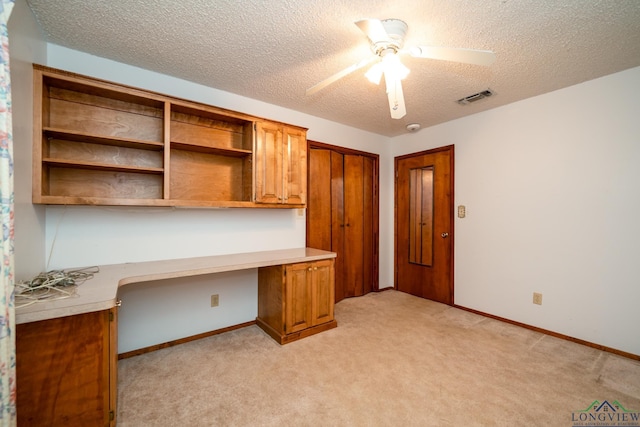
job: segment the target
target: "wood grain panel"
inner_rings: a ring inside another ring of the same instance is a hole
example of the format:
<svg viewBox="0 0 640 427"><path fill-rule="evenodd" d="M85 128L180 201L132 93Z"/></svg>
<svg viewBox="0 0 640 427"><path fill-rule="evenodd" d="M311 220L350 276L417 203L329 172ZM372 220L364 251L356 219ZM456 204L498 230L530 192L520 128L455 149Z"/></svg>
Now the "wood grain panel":
<svg viewBox="0 0 640 427"><path fill-rule="evenodd" d="M271 123L261 122L257 124L256 149L254 154L255 162L255 185L256 191L255 198L256 202L265 203L282 203L283 167L282 163L283 159L283 144L281 127Z"/></svg>
<svg viewBox="0 0 640 427"><path fill-rule="evenodd" d="M109 310L17 325L16 340L17 402L18 425L30 426L102 426L109 425L110 399L110 375L109 368L110 340Z"/></svg>
<svg viewBox="0 0 640 427"><path fill-rule="evenodd" d="M336 302L344 299L347 294L347 287L345 281L345 259L344 200L344 170L343 165L344 159L344 155L333 150L331 153L331 168L330 172L331 180L331 198L332 210L331 214L332 220L332 251L336 252L337 256L335 262L335 284Z"/></svg>
<svg viewBox="0 0 640 427"><path fill-rule="evenodd" d="M244 169L245 161L241 158L231 157L200 153L182 150L171 150L171 180L170 195L171 199L193 200L243 200L243 187L242 182L245 177Z"/></svg>
<svg viewBox="0 0 640 427"><path fill-rule="evenodd" d="M121 101L127 104L135 104L141 106L138 110L143 114L152 115L161 113L160 111L152 112L154 110L161 110L164 96L156 94L128 86L126 86L65 71L35 64L33 66L35 73L41 73L45 90L48 95L66 91L70 92L71 99L88 100L82 96L84 95L107 99L106 101L96 100L97 103L104 102L111 102L108 100L116 100ZM150 107L145 114L145 106ZM57 95L62 98L66 97Z"/></svg>
<svg viewBox="0 0 640 427"><path fill-rule="evenodd" d="M313 296L312 301L312 325L315 326L333 320L334 316L335 285L334 280L335 275L334 266L334 260L328 260L324 261L318 261L313 264L312 286L311 291Z"/></svg>
<svg viewBox="0 0 640 427"><path fill-rule="evenodd" d="M285 266L286 273L285 304L285 333L292 333L297 332L312 326L311 307L312 300L311 291L311 263L300 263Z"/></svg>
<svg viewBox="0 0 640 427"><path fill-rule="evenodd" d="M263 267L258 269L258 318L264 323L274 330L279 331L283 331L284 327L284 313L283 309L284 305L284 268L281 264L277 266Z"/></svg>
<svg viewBox="0 0 640 427"><path fill-rule="evenodd" d="M49 99L49 106L50 110L49 121L50 127L89 133L96 135L125 137L137 139L162 142L163 121L162 117L149 116L115 109L58 99Z"/></svg>
<svg viewBox="0 0 640 427"><path fill-rule="evenodd" d="M330 251L332 250L331 235L332 230L331 223L331 151L323 149L309 149L309 175L314 179L309 179L307 213L307 229L306 227L307 246Z"/></svg>
<svg viewBox="0 0 640 427"><path fill-rule="evenodd" d="M364 294L363 261L364 257L363 238L364 229L363 225L364 205L363 189L364 185L363 164L363 157L356 155L344 155L344 228L345 232L344 247L345 296L359 296Z"/></svg>
<svg viewBox="0 0 640 427"><path fill-rule="evenodd" d="M245 149L244 144L245 139L241 127L239 129L228 129L221 127L208 126L201 124L195 124L172 120L171 123L171 138L172 142L187 143L191 145L199 145L205 147L240 149Z"/></svg>
<svg viewBox="0 0 640 427"><path fill-rule="evenodd" d="M299 130L285 127L283 133L283 151L283 161L285 169L283 178L284 194L285 203L296 204L302 204L306 203L307 182L307 153L306 132Z"/></svg>
<svg viewBox="0 0 640 427"><path fill-rule="evenodd" d="M112 145L107 145L70 141L52 138L48 142L47 154L42 157L61 158L69 160L96 162L117 165L127 165L143 167L159 168L163 168L163 153L159 151L143 150Z"/></svg>
<svg viewBox="0 0 640 427"><path fill-rule="evenodd" d="M363 261L362 265L363 285L363 293L366 294L378 288L378 278L374 260L377 255L375 242L376 242L377 227L374 222L377 207L375 203L375 179L376 175L374 161L371 157L363 157L363 214L362 218L363 228Z"/></svg>
<svg viewBox="0 0 640 427"><path fill-rule="evenodd" d="M156 199L162 197L162 186L163 182L161 174L156 175L137 173L116 172L52 167L48 167L49 185L47 196L96 197L116 199L120 198L137 199Z"/></svg>

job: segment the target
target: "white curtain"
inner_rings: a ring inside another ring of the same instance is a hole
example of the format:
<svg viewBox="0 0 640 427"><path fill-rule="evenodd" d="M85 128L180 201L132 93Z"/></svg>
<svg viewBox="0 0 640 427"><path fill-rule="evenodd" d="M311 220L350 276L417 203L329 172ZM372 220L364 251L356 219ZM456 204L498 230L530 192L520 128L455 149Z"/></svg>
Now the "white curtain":
<svg viewBox="0 0 640 427"><path fill-rule="evenodd" d="M0 273L0 426L12 426L16 425L15 328L14 293L14 210L12 114L8 36L7 24L14 4L14 0L0 0L0 155L0 211L2 231L0 242L0 254L1 258Z"/></svg>

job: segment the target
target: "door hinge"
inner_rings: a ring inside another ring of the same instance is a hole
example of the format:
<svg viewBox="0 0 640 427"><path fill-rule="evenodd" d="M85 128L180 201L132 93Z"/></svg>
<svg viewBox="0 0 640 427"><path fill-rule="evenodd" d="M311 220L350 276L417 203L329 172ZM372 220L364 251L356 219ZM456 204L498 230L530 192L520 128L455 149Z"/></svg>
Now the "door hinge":
<svg viewBox="0 0 640 427"><path fill-rule="evenodd" d="M115 413L113 410L109 412L109 421L113 421L115 418Z"/></svg>
<svg viewBox="0 0 640 427"><path fill-rule="evenodd" d="M109 314L109 321L112 322L114 321L114 313L110 311Z"/></svg>

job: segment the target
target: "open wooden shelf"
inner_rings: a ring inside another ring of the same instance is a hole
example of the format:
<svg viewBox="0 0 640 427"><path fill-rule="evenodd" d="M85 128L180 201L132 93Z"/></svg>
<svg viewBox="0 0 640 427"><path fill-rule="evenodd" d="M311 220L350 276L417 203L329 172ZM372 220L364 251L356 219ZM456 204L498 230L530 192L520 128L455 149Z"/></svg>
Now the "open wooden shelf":
<svg viewBox="0 0 640 427"><path fill-rule="evenodd" d="M59 129L55 128L43 127L43 134L50 139L57 139L78 142L83 142L96 144L111 145L140 149L155 150L161 151L164 146L164 142L149 141L118 137L114 136L107 137L103 136L97 136L89 133Z"/></svg>
<svg viewBox="0 0 640 427"><path fill-rule="evenodd" d="M304 207L306 188L306 129L274 122L203 104L183 100L41 66L34 64L34 170L33 203L49 204L132 205L151 206L270 207ZM256 183L263 185L264 177L270 177L268 190L258 189L261 194L256 195ZM283 153L295 152L295 157L283 159ZM288 198L292 188L301 195ZM257 127L270 129L269 133L257 132ZM260 150L259 162L255 160L257 145ZM266 191L275 196L264 197Z"/></svg>
<svg viewBox="0 0 640 427"><path fill-rule="evenodd" d="M104 163L81 161L76 161L64 159L50 158L44 158L42 163L52 167L59 167L106 171L123 172L131 172L155 174L164 174L164 168L150 168L137 166L123 165L116 165Z"/></svg>

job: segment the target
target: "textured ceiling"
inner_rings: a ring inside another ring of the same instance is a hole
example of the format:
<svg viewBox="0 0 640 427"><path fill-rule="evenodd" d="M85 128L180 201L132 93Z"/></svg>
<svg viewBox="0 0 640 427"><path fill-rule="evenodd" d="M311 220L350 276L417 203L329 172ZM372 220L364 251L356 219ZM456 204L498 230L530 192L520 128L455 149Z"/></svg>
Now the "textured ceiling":
<svg viewBox="0 0 640 427"><path fill-rule="evenodd" d="M419 0L395 1L383 0L147 0L125 1L83 0L27 0L49 42L324 118L386 136L393 136L406 132L405 125L418 122L423 128L640 65L640 0ZM376 86L364 79L364 68L311 96L305 94L306 88L371 55L368 40L353 22L364 18L402 18L409 26L404 46L427 45L493 50L498 58L492 66L485 67L402 56L402 60L412 71L403 83L408 115L399 120L391 119L383 84ZM455 100L488 88L495 92L494 96L467 106L458 105Z"/></svg>

